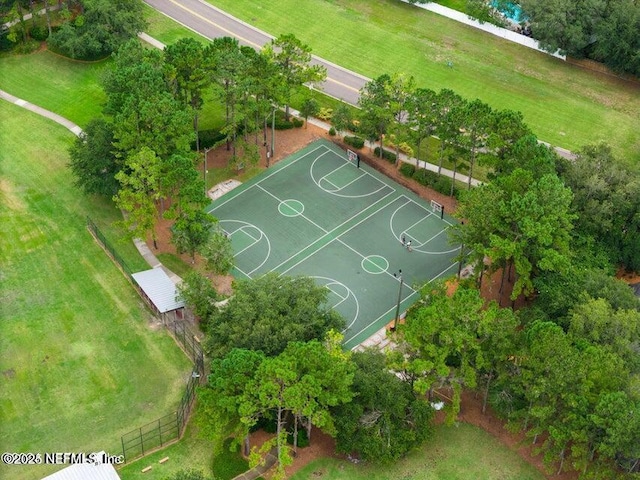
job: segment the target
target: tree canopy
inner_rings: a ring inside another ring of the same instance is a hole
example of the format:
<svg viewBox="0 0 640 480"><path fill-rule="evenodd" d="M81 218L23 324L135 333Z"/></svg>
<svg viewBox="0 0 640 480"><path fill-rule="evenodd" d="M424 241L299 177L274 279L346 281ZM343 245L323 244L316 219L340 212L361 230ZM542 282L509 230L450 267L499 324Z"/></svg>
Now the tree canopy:
<svg viewBox="0 0 640 480"><path fill-rule="evenodd" d="M271 357L283 351L290 341L308 341L321 338L331 329L340 330L344 327L344 320L327 305L328 290L324 287L316 285L312 278L304 277L285 277L273 272L259 277L234 283L234 295L229 300L227 305L213 315L206 348L213 357L222 357L233 348L244 348L261 351Z"/></svg>

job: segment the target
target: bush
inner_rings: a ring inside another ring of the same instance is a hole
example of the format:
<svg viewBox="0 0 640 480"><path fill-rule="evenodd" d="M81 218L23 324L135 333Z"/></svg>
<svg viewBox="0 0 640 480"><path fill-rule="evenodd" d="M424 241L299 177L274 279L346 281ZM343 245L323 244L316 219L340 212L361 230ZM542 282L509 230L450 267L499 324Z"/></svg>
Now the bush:
<svg viewBox="0 0 640 480"><path fill-rule="evenodd" d="M306 429L300 425L298 426L297 445L299 448L303 448L308 447L310 443L308 438ZM287 437L287 444L293 445L294 438L293 437L293 426L289 426L289 431Z"/></svg>
<svg viewBox="0 0 640 480"><path fill-rule="evenodd" d="M199 130L199 141L201 149L208 148L212 147L226 138L226 136L219 131L214 129L207 130ZM196 144L195 139L191 144L191 149L194 150L196 149Z"/></svg>
<svg viewBox="0 0 640 480"><path fill-rule="evenodd" d="M336 131L334 127L331 127L328 132L328 133L330 136L334 136L336 135Z"/></svg>
<svg viewBox="0 0 640 480"><path fill-rule="evenodd" d="M390 162L391 163L395 163L397 159L397 155L393 153L383 149L382 154L382 158ZM380 147L375 147L374 152L375 156L380 157Z"/></svg>
<svg viewBox="0 0 640 480"><path fill-rule="evenodd" d="M37 25L31 29L29 33L32 39L36 40L37 41L45 41L48 37L49 36L48 29L45 25Z"/></svg>
<svg viewBox="0 0 640 480"><path fill-rule="evenodd" d="M318 117L319 119L327 122L330 121L333 115L333 109L331 108L325 107L321 107L317 115L317 119Z"/></svg>
<svg viewBox="0 0 640 480"><path fill-rule="evenodd" d="M413 164L403 163L400 167L400 172L405 176L411 178L414 174L416 170L416 168Z"/></svg>
<svg viewBox="0 0 640 480"><path fill-rule="evenodd" d="M349 145L357 149L363 148L364 146L364 139L361 138L356 136L345 136L344 138L344 142Z"/></svg>
<svg viewBox="0 0 640 480"><path fill-rule="evenodd" d="M412 178L422 185L432 187L437 180L437 173L424 169L420 168L416 170Z"/></svg>
<svg viewBox="0 0 640 480"><path fill-rule="evenodd" d="M289 121L285 120L285 114L282 110L277 110L275 118L275 130L285 130L303 127L304 121L291 116Z"/></svg>

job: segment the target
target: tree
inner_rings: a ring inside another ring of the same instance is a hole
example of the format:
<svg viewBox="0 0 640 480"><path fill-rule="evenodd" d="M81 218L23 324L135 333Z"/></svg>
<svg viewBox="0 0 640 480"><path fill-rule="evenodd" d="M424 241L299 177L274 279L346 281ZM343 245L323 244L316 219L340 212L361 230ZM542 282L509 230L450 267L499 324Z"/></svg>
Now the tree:
<svg viewBox="0 0 640 480"><path fill-rule="evenodd" d="M132 238L145 238L147 233L151 233L155 249L157 249L155 227L158 217L156 203L161 197L160 181L161 167L160 160L153 151L144 146L138 153L130 155L125 162L125 168L116 174L115 178L120 182L120 188L118 192L113 198L117 207L125 211L126 215L123 224Z"/></svg>
<svg viewBox="0 0 640 480"><path fill-rule="evenodd" d="M187 219L193 218L194 211L200 211L209 203L209 199L204 195L204 182L201 175L195 170L194 158L193 154L177 153L162 161L162 176L161 185L163 197L171 198L171 207L163 213L165 218L175 218L185 214Z"/></svg>
<svg viewBox="0 0 640 480"><path fill-rule="evenodd" d="M417 148L416 161L419 160L421 151L422 141L432 136L436 132L438 118L437 113L438 106L436 102L437 98L437 94L432 90L423 88L417 88L409 98L408 111L408 120L410 128L409 133L414 137Z"/></svg>
<svg viewBox="0 0 640 480"><path fill-rule="evenodd" d="M230 37L215 38L205 51L205 55L211 65L212 83L216 87L215 91L224 104L226 111L224 131L227 135L227 151L233 146L233 159L236 155L235 148L235 141L239 126L237 115L237 105L246 89L247 70L250 64L240 48L238 40Z"/></svg>
<svg viewBox="0 0 640 480"><path fill-rule="evenodd" d="M115 154L113 125L102 118L97 118L90 121L82 133L78 136L69 150L70 161L69 166L76 179L74 184L86 193L113 196L119 188L119 184L115 177L116 173L120 170L120 165Z"/></svg>
<svg viewBox="0 0 640 480"><path fill-rule="evenodd" d="M88 59L102 58L112 53L129 40L136 38L138 33L144 30L147 24L143 14L143 3L139 0L84 0L84 12L73 21L63 24L60 30L52 35L49 41L55 49L73 58Z"/></svg>
<svg viewBox="0 0 640 480"><path fill-rule="evenodd" d="M191 256L193 264L195 261L195 253L199 251L207 242L211 237L214 224L214 218L202 210L189 210L180 214L172 227L172 242L176 247L178 254L187 253Z"/></svg>
<svg viewBox="0 0 640 480"><path fill-rule="evenodd" d="M592 237L605 248L614 264L621 263L631 270L640 268L640 199L640 175L634 170L627 167L618 159L614 157L609 146L604 144L583 147L574 162L565 162L561 167L561 175L574 194L572 206L577 215L576 228L579 232Z"/></svg>
<svg viewBox="0 0 640 480"><path fill-rule="evenodd" d="M353 125L353 120L352 116L351 109L345 102L341 102L334 112L331 118L331 122L334 128L340 133L347 131L351 129Z"/></svg>
<svg viewBox="0 0 640 480"><path fill-rule="evenodd" d="M173 88L174 94L177 100L191 108L193 115L193 127L196 137L196 150L199 151L199 142L198 127L199 113L204 104L203 92L208 85L210 79L207 74L207 66L205 62L204 49L201 43L191 38L183 38L165 48L164 53L166 76Z"/></svg>
<svg viewBox="0 0 640 480"><path fill-rule="evenodd" d="M304 118L305 122L305 129L308 125L308 116L315 116L319 111L320 107L318 102L313 98L308 98L304 100L304 101L300 109L300 115Z"/></svg>
<svg viewBox="0 0 640 480"><path fill-rule="evenodd" d="M177 285L178 295L200 320L201 327L204 331L208 331L209 320L216 309L215 303L219 297L215 289L208 278L195 271L191 271L184 277L182 282Z"/></svg>
<svg viewBox="0 0 640 480"><path fill-rule="evenodd" d="M435 132L440 140L440 144L438 174L440 174L444 158L446 152L452 152L459 143L460 131L460 116L467 103L464 99L451 90L447 89L442 89L438 94L436 99L437 111L437 127Z"/></svg>
<svg viewBox="0 0 640 480"><path fill-rule="evenodd" d="M448 421L453 421L458 414L462 387L475 388L481 371L485 371L492 378L495 374L495 365L487 365L481 346L485 341L494 348L498 342L495 337L508 338L509 330L514 328L514 319L499 314L500 310L493 303L485 310L483 300L476 289L460 288L450 297L445 294L442 288L438 289L428 286L428 290L423 293L423 299L419 307L409 312L406 323L400 330L401 337L416 353L407 369L417 377L413 387L422 394L427 393L431 400L435 390L442 387L451 388L453 392L452 404L448 416ZM499 332L500 328L507 328L507 331Z"/></svg>
<svg viewBox="0 0 640 480"><path fill-rule="evenodd" d="M515 299L522 293L529 295L533 290L533 280L540 272L564 270L568 265L569 240L574 216L570 213L571 191L565 187L556 175L545 175L536 180L531 172L517 168L510 175L499 178L492 183L470 190L463 198L457 213L465 222L454 229L453 236L459 242L477 250L478 262L483 254L491 257L493 268L503 268L503 280L506 268L511 274L511 268L515 268L516 278L511 298Z"/></svg>
<svg viewBox="0 0 640 480"><path fill-rule="evenodd" d="M380 158L382 158L383 146L383 139L389 128L393 119L393 113L390 108L391 99L389 86L393 79L387 74L383 74L377 78L369 81L365 85L361 90L358 102L361 112L359 130L371 141L380 140Z"/></svg>
<svg viewBox="0 0 640 480"><path fill-rule="evenodd" d="M544 0L521 0L520 4L523 12L529 19L533 35L544 49L552 53L558 50L563 54L581 57L585 56L585 50L592 41L596 25L602 17L607 3L603 0L559 0L551 2Z"/></svg>
<svg viewBox="0 0 640 480"><path fill-rule="evenodd" d="M219 228L212 231L207 239L197 250L205 260L207 269L218 275L226 275L232 267L234 258L231 241Z"/></svg>
<svg viewBox="0 0 640 480"><path fill-rule="evenodd" d="M603 18L595 27L595 35L597 40L594 46L593 57L604 63L615 71L640 76L640 37L638 33L640 29L640 4L632 0L620 0L607 2L606 12Z"/></svg>
<svg viewBox="0 0 640 480"><path fill-rule="evenodd" d="M283 34L264 46L264 50L268 56L278 67L280 77L283 88L282 93L285 106L285 118L288 122L290 116L289 111L289 107L291 96L296 89L308 83L316 84L322 82L326 77L327 73L325 67L311 64L311 47L302 43L294 34Z"/></svg>
<svg viewBox="0 0 640 480"><path fill-rule="evenodd" d="M487 104L477 99L466 105L462 113L459 128L464 132L461 137L462 145L469 162L468 189L471 189L471 181L476 158L479 152L486 149L488 138L489 140L491 125L492 127L493 113L491 107Z"/></svg>
<svg viewBox="0 0 640 480"><path fill-rule="evenodd" d="M327 305L328 290L315 284L312 279L305 277L286 277L273 273L252 279L234 283L234 296L230 298L227 305L213 316L212 329L206 347L209 353L214 357L223 357L232 347L261 350L270 357L281 353L290 341L307 341L323 337L328 330L333 329L339 330L344 327L344 320Z"/></svg>
<svg viewBox="0 0 640 480"><path fill-rule="evenodd" d="M389 463L400 458L431 436L433 431L432 420L433 412L429 404L422 398L417 398L410 384L402 381L387 368L384 357L381 352L368 351L354 353L352 357L356 367L353 383L354 398L350 402L333 409L337 431L336 447L339 452L349 454L356 452L363 460L382 463Z"/></svg>

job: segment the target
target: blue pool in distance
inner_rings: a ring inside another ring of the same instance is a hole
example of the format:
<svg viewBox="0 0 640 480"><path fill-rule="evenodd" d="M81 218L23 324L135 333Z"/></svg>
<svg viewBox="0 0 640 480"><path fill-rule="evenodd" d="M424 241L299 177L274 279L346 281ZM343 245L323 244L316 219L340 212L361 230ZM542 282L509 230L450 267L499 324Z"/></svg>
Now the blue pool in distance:
<svg viewBox="0 0 640 480"><path fill-rule="evenodd" d="M491 0L491 5L496 8L507 18L511 20L516 23L519 23L527 19L522 15L522 10L519 4L509 2L507 3L502 3L502 5L498 5L498 0Z"/></svg>

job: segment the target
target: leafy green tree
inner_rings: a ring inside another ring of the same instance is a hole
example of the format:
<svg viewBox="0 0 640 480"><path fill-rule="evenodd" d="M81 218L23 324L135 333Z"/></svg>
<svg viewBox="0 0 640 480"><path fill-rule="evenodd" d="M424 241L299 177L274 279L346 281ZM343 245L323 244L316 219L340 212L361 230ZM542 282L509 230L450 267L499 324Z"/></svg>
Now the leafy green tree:
<svg viewBox="0 0 640 480"><path fill-rule="evenodd" d="M243 53L237 39L229 37L223 37L214 39L205 51L205 55L208 59L209 64L213 66L210 71L215 93L223 102L225 106L225 126L223 130L227 135L227 151L233 146L233 159L236 155L235 148L235 141L239 126L239 120L237 114L237 108L241 98L246 89L247 71L250 63Z"/></svg>
<svg viewBox="0 0 640 480"><path fill-rule="evenodd" d="M447 89L442 89L438 94L436 99L437 111L437 127L435 131L440 141L438 172L440 175L445 154L453 152L460 141L461 132L460 129L460 121L461 113L465 108L467 101L451 90Z"/></svg>
<svg viewBox="0 0 640 480"><path fill-rule="evenodd" d="M177 285L179 296L200 320L200 324L203 330L208 330L209 320L216 309L215 303L219 298L218 294L208 278L195 271L191 271L183 279L181 283Z"/></svg>
<svg viewBox="0 0 640 480"><path fill-rule="evenodd" d="M193 155L181 153L182 154L174 154L162 161L162 177L161 186L164 197L171 199L171 205L168 210L164 212L165 218L175 218L183 214L188 214L186 218L195 218L190 212L202 210L209 202L209 200L204 194L204 182L200 174L196 171L194 161Z"/></svg>
<svg viewBox="0 0 640 480"><path fill-rule="evenodd" d="M115 178L120 182L120 188L118 192L113 198L117 207L125 211L126 215L123 224L132 238L145 238L147 233L151 233L155 249L157 249L155 227L158 217L156 203L161 197L161 163L155 152L144 146L139 152L131 155L125 161L125 168L116 174Z"/></svg>
<svg viewBox="0 0 640 480"><path fill-rule="evenodd" d="M191 38L183 38L168 46L164 50L166 76L172 87L176 99L190 107L193 115L193 127L196 137L196 150L199 150L198 122L199 118L199 113L204 105L203 94L209 83L210 79L207 73L207 65L205 61L204 48L201 43Z"/></svg>
<svg viewBox="0 0 640 480"><path fill-rule="evenodd" d="M199 251L207 242L211 237L214 224L214 218L202 210L189 210L180 214L172 227L172 242L176 247L178 254L187 253L192 257L192 263L195 263L195 253Z"/></svg>
<svg viewBox="0 0 640 480"><path fill-rule="evenodd" d="M435 133L437 127L438 117L437 112L438 108L437 101L437 95L433 90L422 88L418 88L412 94L409 99L408 106L408 122L410 127L409 134L413 136L417 147L416 161L419 160L423 140L427 139Z"/></svg>
<svg viewBox="0 0 640 480"><path fill-rule="evenodd" d="M404 382L388 369L385 363L385 356L379 352L365 351L354 353L352 357L356 367L353 383L354 396L352 401L333 409L337 432L336 447L339 452L349 454L355 452L364 460L373 462L388 463L397 460L429 438L433 432L433 410L425 400L417 397L409 383Z"/></svg>
<svg viewBox="0 0 640 480"><path fill-rule="evenodd" d="M300 115L304 118L305 122L305 129L308 125L308 117L316 115L320 110L320 106L318 102L313 98L308 98L304 100L304 101L300 109Z"/></svg>
<svg viewBox="0 0 640 480"><path fill-rule="evenodd" d="M361 109L359 130L368 140L373 141L380 140L380 157L382 158L383 150L384 136L387 132L393 120L393 113L389 107L392 100L390 94L390 85L392 81L391 75L383 74L377 78L369 81L365 85L360 91L358 104Z"/></svg>
<svg viewBox="0 0 640 480"><path fill-rule="evenodd" d="M82 133L78 136L69 150L70 159L69 166L76 178L75 183L77 187L82 189L85 193L112 196L118 191L119 184L115 177L116 173L120 170L120 165L115 154L113 125L102 118L97 118L90 121Z"/></svg>
<svg viewBox="0 0 640 480"><path fill-rule="evenodd" d="M471 181L477 156L479 152L486 149L488 140L490 136L493 117L493 113L491 107L487 104L477 99L466 105L462 112L459 128L465 132L461 137L461 144L469 163L468 189L471 189Z"/></svg>
<svg viewBox="0 0 640 480"><path fill-rule="evenodd" d="M324 337L325 333L331 329L339 330L344 327L344 320L327 305L328 289L317 285L310 277L286 277L271 273L250 280L240 281L234 284L234 296L230 298L227 306L214 314L211 332L206 345L208 352L214 357L222 357L232 348L245 348L262 351L270 357L281 353L290 341L307 341Z"/></svg>
<svg viewBox="0 0 640 480"><path fill-rule="evenodd" d="M263 47L264 51L274 64L277 65L282 87L282 96L285 106L285 118L288 122L290 116L289 107L291 96L295 90L304 85L309 83L313 84L322 82L326 77L327 73L325 67L311 64L311 49L308 45L304 44L293 34L282 34Z"/></svg>
<svg viewBox="0 0 640 480"><path fill-rule="evenodd" d="M613 263L621 263L631 270L640 268L640 202L640 176L635 170L628 168L618 159L614 157L609 146L602 144L595 146L588 146L583 148L574 162L565 162L561 167L561 175L574 194L572 206L577 215L576 230L592 237L605 248Z"/></svg>
<svg viewBox="0 0 640 480"><path fill-rule="evenodd" d="M594 58L603 62L615 71L640 76L640 34L640 4L633 0L618 0L607 2L605 15L595 28L595 33L597 40L594 46Z"/></svg>
<svg viewBox="0 0 640 480"><path fill-rule="evenodd" d="M583 57L587 47L592 41L596 26L603 16L606 4L605 0L557 0L553 1L541 0L521 0L520 4L524 14L528 17L534 37L538 40L543 48L552 53L558 50L562 53L578 57Z"/></svg>
<svg viewBox="0 0 640 480"><path fill-rule="evenodd" d="M199 247L198 251L205 260L207 269L218 275L226 275L232 267L234 258L231 241L224 233L221 229L215 229L210 234L207 240Z"/></svg>
<svg viewBox="0 0 640 480"><path fill-rule="evenodd" d="M445 387L451 388L453 392L453 400L448 415L449 421L453 421L459 412L460 398L462 387L475 388L479 377L485 374L488 384L496 373L499 352L498 345L510 349L511 342L507 343L507 339L514 333L516 323L512 316L502 314L497 305L491 304L486 310L483 300L476 289L460 288L450 297L445 294L443 288L433 289L429 286L419 307L411 310L408 315L406 324L400 329L403 339L416 353L407 369L418 378L412 385L420 393L428 393L431 399L435 389ZM482 349L484 342L488 348L485 353ZM488 358L494 360L493 364L486 363Z"/></svg>
<svg viewBox="0 0 640 480"><path fill-rule="evenodd" d="M143 12L143 3L139 0L84 0L82 3L84 7L82 14L72 22L64 23L58 32L54 33L49 40L51 46L64 54L73 58L92 59L104 57L115 51L123 44L131 39L136 38L137 34L145 29L147 25Z"/></svg>
<svg viewBox="0 0 640 480"><path fill-rule="evenodd" d="M345 103L341 102L334 112L331 118L331 122L333 126L340 134L347 131L351 129L353 125L353 117L351 112L351 108Z"/></svg>
<svg viewBox="0 0 640 480"><path fill-rule="evenodd" d="M511 267L515 268L516 278L511 298L515 299L522 293L529 296L533 291L533 280L540 272L562 270L568 267L569 243L573 217L569 210L572 197L570 190L565 187L556 175L545 175L538 179L534 178L533 173L518 168L509 175L499 178L490 184L471 190L464 196L457 213L466 222L455 228L453 235L461 243L477 250L477 255L489 255L495 268L503 267L503 276L506 269L511 273Z"/></svg>

